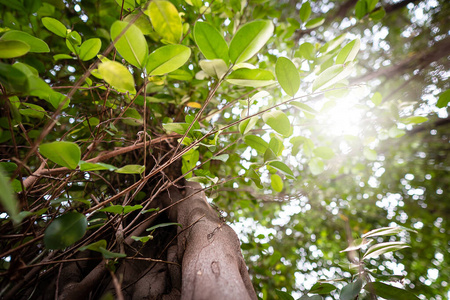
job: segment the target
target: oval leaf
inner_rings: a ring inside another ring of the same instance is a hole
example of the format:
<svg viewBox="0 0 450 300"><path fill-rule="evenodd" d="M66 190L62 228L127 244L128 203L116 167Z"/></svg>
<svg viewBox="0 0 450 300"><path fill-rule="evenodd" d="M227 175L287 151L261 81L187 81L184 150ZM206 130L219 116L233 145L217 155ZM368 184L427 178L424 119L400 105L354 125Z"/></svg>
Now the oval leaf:
<svg viewBox="0 0 450 300"><path fill-rule="evenodd" d="M290 59L283 57L279 57L276 63L275 70L276 75L279 83L283 89L288 95L293 97L297 92L300 86L300 75L297 69Z"/></svg>
<svg viewBox="0 0 450 300"><path fill-rule="evenodd" d="M214 77L221 79L227 72L228 71L228 67L224 60L220 59L214 59L212 60L200 60L199 64L203 71L209 75L209 76Z"/></svg>
<svg viewBox="0 0 450 300"><path fill-rule="evenodd" d="M87 226L87 221L86 217L82 214L77 212L70 212L57 218L51 223L45 231L44 236L44 241L46 248L51 249L63 249L73 244L83 237L85 233Z"/></svg>
<svg viewBox="0 0 450 300"><path fill-rule="evenodd" d="M273 161L269 163L270 166L285 174L287 178L294 179L295 179L294 175L291 169L284 163L280 161Z"/></svg>
<svg viewBox="0 0 450 300"><path fill-rule="evenodd" d="M409 245L403 242L384 242L386 243L381 243L374 245L367 250L362 259L367 260L371 258L376 257L382 254L399 250L405 248L410 247Z"/></svg>
<svg viewBox="0 0 450 300"><path fill-rule="evenodd" d="M208 23L204 22L197 22L194 27L194 38L197 45L204 56L207 60L222 59L227 65L229 61L228 52L228 46L222 34L214 27Z"/></svg>
<svg viewBox="0 0 450 300"><path fill-rule="evenodd" d="M65 25L58 20L48 17L43 17L42 20L43 25L50 31L55 34L64 38L66 37L67 33L67 29Z"/></svg>
<svg viewBox="0 0 450 300"><path fill-rule="evenodd" d="M252 118L242 121L239 125L239 130L242 135L244 135L248 133L256 124L258 120L258 118L256 117L252 117Z"/></svg>
<svg viewBox="0 0 450 300"><path fill-rule="evenodd" d="M134 79L132 75L128 69L120 63L113 61L105 61L98 66L98 71L102 76L104 80L119 92L129 92L132 94L136 94Z"/></svg>
<svg viewBox="0 0 450 300"><path fill-rule="evenodd" d="M148 60L146 67L147 74L155 76L169 73L179 68L186 63L190 56L191 52L190 48L183 45L169 45L158 48L149 55Z"/></svg>
<svg viewBox="0 0 450 300"><path fill-rule="evenodd" d="M129 63L139 68L142 68L145 60L148 53L148 48L147 43L144 36L138 27L133 24L131 25L115 44L115 47L121 56ZM115 40L130 23L123 21L115 21L111 27L111 37L112 41L116 41Z"/></svg>
<svg viewBox="0 0 450 300"><path fill-rule="evenodd" d="M311 14L311 6L309 2L307 0L301 7L299 13L300 18L302 22L306 22L310 16Z"/></svg>
<svg viewBox="0 0 450 300"><path fill-rule="evenodd" d="M27 44L21 41L6 41L0 40L0 58L8 59L10 58L19 57L24 55L29 52L30 48L31 47Z"/></svg>
<svg viewBox="0 0 450 300"><path fill-rule="evenodd" d="M274 191L275 190L277 192L281 192L283 189L283 182L280 176L276 174L272 174L271 177L271 185Z"/></svg>
<svg viewBox="0 0 450 300"><path fill-rule="evenodd" d="M259 51L266 43L273 34L274 29L273 22L266 20L261 20L248 23L244 25L237 31L230 44L229 52L229 56L233 64L240 63L245 61L249 59Z"/></svg>
<svg viewBox="0 0 450 300"><path fill-rule="evenodd" d="M156 32L165 40L170 43L176 44L180 41L182 34L182 26L181 19L176 8L173 4L168 1L157 0L151 2L148 8L145 12L150 18L152 24Z"/></svg>
<svg viewBox="0 0 450 300"><path fill-rule="evenodd" d="M289 136L291 132L291 127L290 122L286 114L279 110L275 110L264 113L262 117L265 123L268 125L277 132L285 136Z"/></svg>
<svg viewBox="0 0 450 300"><path fill-rule="evenodd" d="M359 294L362 288L362 280L358 278L356 281L349 284L343 287L340 294L340 300L354 300Z"/></svg>
<svg viewBox="0 0 450 300"><path fill-rule="evenodd" d="M313 19L309 21L305 24L306 29L312 29L320 26L324 23L325 19L323 17L320 17Z"/></svg>
<svg viewBox="0 0 450 300"><path fill-rule="evenodd" d="M57 142L49 143L40 145L39 151L43 156L60 165L66 167L70 169L75 169L79 162L81 157L81 153L80 149L78 145L72 142L59 141Z"/></svg>
<svg viewBox="0 0 450 300"><path fill-rule="evenodd" d="M227 81L232 84L243 86L254 87L260 87L269 85L274 83L275 77L270 71L261 69L254 69L242 68L234 71L227 77Z"/></svg>
<svg viewBox="0 0 450 300"><path fill-rule="evenodd" d="M389 285L379 282L370 282L365 285L364 289L369 292L375 292L375 294L383 298L391 300L406 300L404 299L413 300L418 300L419 298L412 293L408 291Z"/></svg>
<svg viewBox="0 0 450 300"><path fill-rule="evenodd" d="M443 92L439 95L439 98L436 105L439 108L443 108L447 106L450 101L450 90L447 90Z"/></svg>
<svg viewBox="0 0 450 300"><path fill-rule="evenodd" d="M86 61L96 57L101 48L101 40L98 38L91 38L93 39L86 40L80 47L79 52L79 56L81 60Z"/></svg>
<svg viewBox="0 0 450 300"><path fill-rule="evenodd" d="M1 38L1 40L7 41L12 40L21 41L27 44L30 48L29 52L42 53L49 52L50 50L48 46L44 41L29 34L25 32L14 30L10 30L5 33Z"/></svg>

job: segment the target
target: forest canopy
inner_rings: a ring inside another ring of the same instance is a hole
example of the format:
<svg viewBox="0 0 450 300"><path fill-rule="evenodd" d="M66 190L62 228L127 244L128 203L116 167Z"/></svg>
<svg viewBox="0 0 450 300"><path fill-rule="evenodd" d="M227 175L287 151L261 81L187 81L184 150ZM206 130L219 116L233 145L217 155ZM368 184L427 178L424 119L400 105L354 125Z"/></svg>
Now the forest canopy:
<svg viewBox="0 0 450 300"><path fill-rule="evenodd" d="M0 298L5 299L372 299L446 299L450 297L450 245L449 104L450 1L438 0L296 0L0 0Z"/></svg>

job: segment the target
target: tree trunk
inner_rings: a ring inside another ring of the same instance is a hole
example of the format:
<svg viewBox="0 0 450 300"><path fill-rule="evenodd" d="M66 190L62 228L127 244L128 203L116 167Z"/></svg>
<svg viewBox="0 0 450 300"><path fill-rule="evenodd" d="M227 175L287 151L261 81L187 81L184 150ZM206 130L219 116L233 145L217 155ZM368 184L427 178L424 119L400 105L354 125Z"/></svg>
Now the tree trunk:
<svg viewBox="0 0 450 300"><path fill-rule="evenodd" d="M60 264L60 266L26 279L23 290L20 284L9 292L5 299L85 299L99 299L106 294L111 294L117 299L181 299L185 300L202 299L234 300L239 299L257 299L241 253L239 240L234 231L221 220L218 213L208 203L200 185L196 183L187 182L184 187L172 188L156 197L154 206L171 207L156 218L149 218L123 239L123 246L116 246L115 252L122 248L127 254L127 259L119 259L114 265L113 260L102 260L98 253L89 251L77 252L76 256L79 261ZM141 242L134 241L130 236L142 236L147 234L145 229L156 223L174 222L182 225L155 229L154 238L142 246ZM112 233L104 239L115 237Z"/></svg>

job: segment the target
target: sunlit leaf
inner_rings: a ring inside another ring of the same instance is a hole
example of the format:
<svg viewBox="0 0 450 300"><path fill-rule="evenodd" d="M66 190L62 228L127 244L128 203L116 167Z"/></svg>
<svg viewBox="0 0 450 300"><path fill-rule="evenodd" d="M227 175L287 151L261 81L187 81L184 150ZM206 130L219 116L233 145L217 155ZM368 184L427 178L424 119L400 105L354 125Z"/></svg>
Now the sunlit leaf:
<svg viewBox="0 0 450 300"><path fill-rule="evenodd" d="M345 249L339 252L345 252L354 251L358 250L367 245L368 245L374 241L370 239L369 240L363 238L357 239L353 240L351 244Z"/></svg>
<svg viewBox="0 0 450 300"><path fill-rule="evenodd" d="M385 299L394 300L406 300L404 299L413 300L418 300L419 298L412 293L408 291L389 285L385 284L381 282L370 282L365 285L364 289L369 292L375 292L376 295L381 297Z"/></svg>
<svg viewBox="0 0 450 300"><path fill-rule="evenodd" d="M98 71L101 75L105 81L118 91L121 92L129 92L132 94L136 94L134 79L132 75L128 69L123 65L118 62L114 61L105 61L98 66Z"/></svg>
<svg viewBox="0 0 450 300"><path fill-rule="evenodd" d="M125 166L115 170L116 173L125 174L140 174L144 172L145 170L145 166L141 165L135 165L129 164L131 165L125 165Z"/></svg>
<svg viewBox="0 0 450 300"><path fill-rule="evenodd" d="M114 166L109 164L101 163L92 163L80 160L79 165L81 171L87 171L106 170L110 170L110 171L118 169Z"/></svg>
<svg viewBox="0 0 450 300"><path fill-rule="evenodd" d="M24 42L20 41L13 40L9 41L4 40L0 40L0 58L8 59L22 56L29 52L30 48L30 46Z"/></svg>
<svg viewBox="0 0 450 300"><path fill-rule="evenodd" d="M360 46L360 39L358 38L349 43L345 46L343 47L339 53L336 58L336 64L345 64L345 63L353 61L356 57L357 53L359 52Z"/></svg>
<svg viewBox="0 0 450 300"><path fill-rule="evenodd" d="M291 179L295 179L294 174L290 168L284 163L280 161L273 161L269 163L270 166L276 169L286 175L286 177Z"/></svg>
<svg viewBox="0 0 450 300"><path fill-rule="evenodd" d="M325 159L330 159L334 157L335 155L334 151L331 148L323 146L321 147L316 147L313 151L314 154L319 157Z"/></svg>
<svg viewBox="0 0 450 300"><path fill-rule="evenodd" d="M122 35L115 44L115 47L121 56L129 63L139 68L143 68L145 59L146 59L148 52L148 48L147 43L144 36L138 27L133 24L130 25L128 22L122 21L117 21L112 24L110 32L112 41L115 41L118 36L129 26L129 27Z"/></svg>
<svg viewBox="0 0 450 300"><path fill-rule="evenodd" d="M43 53L51 51L50 50L48 46L44 41L29 34L25 32L21 31L14 30L10 30L3 34L2 38L1 36L1 41L20 41L25 43L30 47L29 52Z"/></svg>
<svg viewBox="0 0 450 300"><path fill-rule="evenodd" d="M404 134L405 136L405 131L396 127L395 125L391 127L388 132L389 137L394 138L398 138L403 136Z"/></svg>
<svg viewBox="0 0 450 300"><path fill-rule="evenodd" d="M226 162L228 159L229 158L229 154L220 154L222 155L213 156L212 159L215 160L219 160L223 162Z"/></svg>
<svg viewBox="0 0 450 300"><path fill-rule="evenodd" d="M240 63L246 61L256 54L266 43L272 35L274 30L274 27L272 22L268 20L260 20L247 23L238 29L230 44L229 55L231 62L235 64Z"/></svg>
<svg viewBox="0 0 450 300"><path fill-rule="evenodd" d="M300 76L298 71L292 61L287 58L283 57L279 57L276 62L275 71L278 82L286 93L287 94L293 97L297 92L300 86Z"/></svg>
<svg viewBox="0 0 450 300"><path fill-rule="evenodd" d="M309 21L305 24L306 29L312 29L320 26L324 23L325 19L324 17L320 17L313 19Z"/></svg>
<svg viewBox="0 0 450 300"><path fill-rule="evenodd" d="M299 12L299 16L302 22L306 22L309 18L311 14L311 6L309 2L310 1L305 1L307 2L303 3L301 7Z"/></svg>
<svg viewBox="0 0 450 300"><path fill-rule="evenodd" d="M272 174L271 177L271 185L274 191L275 190L277 192L281 192L283 189L283 182L280 176L276 174Z"/></svg>
<svg viewBox="0 0 450 300"><path fill-rule="evenodd" d="M260 87L269 85L275 83L275 76L270 71L261 69L255 69L241 68L232 72L226 79L229 83L242 86L255 87Z"/></svg>
<svg viewBox="0 0 450 300"><path fill-rule="evenodd" d="M250 167L247 172L246 175L246 177L250 178L260 190L261 188L262 190L263 186L260 177L256 171L252 168Z"/></svg>
<svg viewBox="0 0 450 300"><path fill-rule="evenodd" d="M101 40L97 38L94 38L84 41L80 47L79 56L81 60L86 61L96 57L96 56L100 50L102 43L101 45Z"/></svg>
<svg viewBox="0 0 450 300"><path fill-rule="evenodd" d="M376 257L382 254L399 250L401 249L410 247L409 245L403 242L386 242L384 243L380 243L372 246L367 250L362 259L365 260Z"/></svg>
<svg viewBox="0 0 450 300"><path fill-rule="evenodd" d="M321 174L324 170L324 163L322 159L315 157L313 158L312 158L308 164L309 167L311 172L313 175L317 175Z"/></svg>
<svg viewBox="0 0 450 300"><path fill-rule="evenodd" d="M224 61L227 66L229 61L228 52L228 46L222 34L213 26L208 23L204 22L197 22L194 27L194 37L197 45L205 58L209 60L220 59Z"/></svg>
<svg viewBox="0 0 450 300"><path fill-rule="evenodd" d="M258 152L262 154L264 154L266 150L268 147L268 143L261 138L261 137L253 135L248 135L244 137L244 142L249 146L254 149Z"/></svg>
<svg viewBox="0 0 450 300"><path fill-rule="evenodd" d="M327 88L344 79L350 75L353 70L353 64L351 63L347 65L340 64L332 66L328 68L320 74L318 76L315 80L312 88L314 92L319 89L322 90Z"/></svg>
<svg viewBox="0 0 450 300"><path fill-rule="evenodd" d="M315 49L313 44L306 42L300 45L298 50L297 50L296 54L297 58L299 56L308 60L313 60L315 57Z"/></svg>
<svg viewBox="0 0 450 300"><path fill-rule="evenodd" d="M384 227L375 229L370 231L366 233L361 236L363 238L375 237L380 236L390 236L395 235L403 231L418 232L416 231L405 227L399 226L395 226L397 227Z"/></svg>
<svg viewBox="0 0 450 300"><path fill-rule="evenodd" d="M179 43L182 35L182 26L181 19L176 8L172 3L168 1L158 0L153 0L150 4L145 12L150 18L152 24L156 32L166 41L174 44Z"/></svg>
<svg viewBox="0 0 450 300"><path fill-rule="evenodd" d="M87 221L86 217L82 214L77 212L70 212L56 218L47 228L44 233L44 242L47 249L63 249L73 244L83 237L85 233L87 226Z"/></svg>
<svg viewBox="0 0 450 300"><path fill-rule="evenodd" d="M271 148L267 148L264 154L264 162L268 162L272 161L277 160L277 156Z"/></svg>
<svg viewBox="0 0 450 300"><path fill-rule="evenodd" d="M363 154L366 159L373 161L377 160L377 152L374 150L366 147L366 148L363 149Z"/></svg>
<svg viewBox="0 0 450 300"><path fill-rule="evenodd" d="M183 45L169 45L158 48L149 55L148 60L146 67L147 74L155 76L158 75L163 75L171 72L179 68L185 64L189 58L191 53L191 49Z"/></svg>
<svg viewBox="0 0 450 300"><path fill-rule="evenodd" d="M67 34L67 29L65 25L58 20L55 19L50 17L43 17L42 20L43 25L50 31L55 34L61 37L65 38Z"/></svg>
<svg viewBox="0 0 450 300"><path fill-rule="evenodd" d="M412 116L405 118L400 121L404 124L420 124L424 122L428 121L428 119L427 117L419 116Z"/></svg>
<svg viewBox="0 0 450 300"><path fill-rule="evenodd" d="M59 141L50 143L41 144L39 148L39 152L45 157L58 164L62 166L70 169L74 169L77 167L81 157L81 151L78 145L72 142Z"/></svg>
<svg viewBox="0 0 450 300"><path fill-rule="evenodd" d="M291 133L291 127L290 122L288 118L285 113L279 110L272 110L263 114L262 118L263 118L264 122L277 132L285 136L289 136Z"/></svg>
<svg viewBox="0 0 450 300"><path fill-rule="evenodd" d="M373 96L371 98L372 103L376 106L380 105L382 101L382 96L379 92L375 92Z"/></svg>

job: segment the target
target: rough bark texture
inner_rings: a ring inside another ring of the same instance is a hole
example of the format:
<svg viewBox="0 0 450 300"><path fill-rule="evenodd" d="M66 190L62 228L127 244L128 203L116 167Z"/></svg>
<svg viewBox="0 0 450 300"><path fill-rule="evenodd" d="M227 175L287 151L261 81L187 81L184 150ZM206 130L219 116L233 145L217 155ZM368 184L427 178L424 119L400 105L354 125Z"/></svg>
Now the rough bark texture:
<svg viewBox="0 0 450 300"><path fill-rule="evenodd" d="M171 206L171 208L157 217L144 222L123 239L123 248L128 257L117 261L113 269L111 262L103 261L97 252L74 252L80 261L65 263L53 268L39 269L30 276L26 276L6 295L4 299L99 299L106 294L111 294L117 299L181 299L185 300L198 299L257 299L241 253L239 241L234 231L221 220L218 213L208 203L200 185L196 183L186 183L185 187L172 187L155 199L155 204L162 208ZM130 237L146 235L145 229L152 225L163 222L173 222L180 223L182 227L171 226L157 229L154 234L154 239L143 245ZM114 251L119 252L120 246ZM110 270L114 270L113 276ZM114 236L112 232L110 238ZM113 277L117 279L115 283Z"/></svg>

